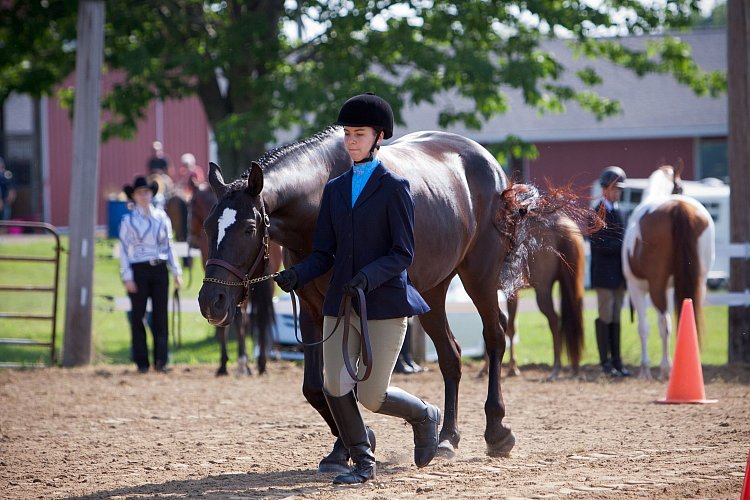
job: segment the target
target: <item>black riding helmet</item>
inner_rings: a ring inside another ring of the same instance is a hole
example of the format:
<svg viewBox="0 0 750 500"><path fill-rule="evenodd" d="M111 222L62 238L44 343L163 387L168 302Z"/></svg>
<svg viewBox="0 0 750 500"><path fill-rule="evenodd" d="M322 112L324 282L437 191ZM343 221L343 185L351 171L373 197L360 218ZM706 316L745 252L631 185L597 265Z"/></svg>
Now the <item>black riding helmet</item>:
<svg viewBox="0 0 750 500"><path fill-rule="evenodd" d="M603 170L600 176L600 186L605 187L613 185L619 188L624 188L627 178L625 173L619 166L609 166Z"/></svg>
<svg viewBox="0 0 750 500"><path fill-rule="evenodd" d="M382 98L372 93L365 93L351 98L344 103L339 112L337 121L334 124L345 126L368 126L384 133L384 139L392 138L394 125L394 116L390 105Z"/></svg>

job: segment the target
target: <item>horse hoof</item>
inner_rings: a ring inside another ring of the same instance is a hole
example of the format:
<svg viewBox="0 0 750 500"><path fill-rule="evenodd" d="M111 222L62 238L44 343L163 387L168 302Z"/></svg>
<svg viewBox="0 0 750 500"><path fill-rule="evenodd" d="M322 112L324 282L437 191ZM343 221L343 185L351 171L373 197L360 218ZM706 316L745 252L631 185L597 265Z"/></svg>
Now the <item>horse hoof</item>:
<svg viewBox="0 0 750 500"><path fill-rule="evenodd" d="M488 443L487 448L487 454L492 457L509 457L511 451L515 445L516 441L515 435L511 430L502 440L496 443L492 444Z"/></svg>
<svg viewBox="0 0 750 500"><path fill-rule="evenodd" d="M650 368L648 367L641 367L639 373L638 378L642 380L653 380L653 379Z"/></svg>
<svg viewBox="0 0 750 500"><path fill-rule="evenodd" d="M215 375L218 377L219 376L227 376L228 374L228 370L227 372L226 367L222 367L217 370Z"/></svg>
<svg viewBox="0 0 750 500"><path fill-rule="evenodd" d="M448 440L444 440L439 443L437 448L436 457L447 459L451 459L455 458L456 454L454 446Z"/></svg>
<svg viewBox="0 0 750 500"><path fill-rule="evenodd" d="M512 366L514 367L509 367L506 376L509 377L517 377L521 375L521 371L520 370L517 366Z"/></svg>

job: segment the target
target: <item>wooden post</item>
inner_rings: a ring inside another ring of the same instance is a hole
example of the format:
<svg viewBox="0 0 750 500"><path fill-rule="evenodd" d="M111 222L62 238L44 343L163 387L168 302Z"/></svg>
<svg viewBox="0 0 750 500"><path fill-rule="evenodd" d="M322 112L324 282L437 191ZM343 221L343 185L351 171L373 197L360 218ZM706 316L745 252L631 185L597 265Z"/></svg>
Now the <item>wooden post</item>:
<svg viewBox="0 0 750 500"><path fill-rule="evenodd" d="M728 27L727 31L728 61L728 95L729 129L728 155L729 161L731 226L731 242L736 243L750 242L750 206L747 201L750 197L750 6L746 0L728 0ZM750 363L750 307L729 307L728 328L729 335L728 358L729 363ZM730 292L744 292L750 288L750 260L734 258L730 262Z"/></svg>
<svg viewBox="0 0 750 500"><path fill-rule="evenodd" d="M100 130L100 82L103 51L105 3L101 0L84 0L79 3L75 83L76 89L74 112L72 177L70 189L69 250L63 354L63 366L73 366L87 364L91 360L92 320L92 284L94 260L94 234L96 219Z"/></svg>

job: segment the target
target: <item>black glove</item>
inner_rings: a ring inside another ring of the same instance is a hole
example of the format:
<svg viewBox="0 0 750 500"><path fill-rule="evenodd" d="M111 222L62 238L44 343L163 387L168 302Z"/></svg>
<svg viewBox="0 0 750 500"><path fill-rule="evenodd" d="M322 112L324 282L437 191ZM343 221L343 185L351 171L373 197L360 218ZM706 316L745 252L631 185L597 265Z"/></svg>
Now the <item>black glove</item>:
<svg viewBox="0 0 750 500"><path fill-rule="evenodd" d="M292 268L282 271L276 276L275 275L274 280L284 292L289 292L295 289L298 283L298 276L296 271Z"/></svg>
<svg viewBox="0 0 750 500"><path fill-rule="evenodd" d="M355 288L359 288L366 292L368 281L366 276L363 272L358 272L351 280L344 285L343 289L344 293L355 293Z"/></svg>

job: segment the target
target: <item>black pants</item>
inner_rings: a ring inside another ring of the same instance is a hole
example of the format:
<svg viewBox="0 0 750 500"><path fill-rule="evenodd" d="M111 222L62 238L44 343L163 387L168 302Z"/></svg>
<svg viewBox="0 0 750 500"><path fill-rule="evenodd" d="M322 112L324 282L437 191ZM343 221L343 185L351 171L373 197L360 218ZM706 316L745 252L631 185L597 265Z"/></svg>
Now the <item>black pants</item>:
<svg viewBox="0 0 750 500"><path fill-rule="evenodd" d="M130 317L133 355L133 360L140 369L148 369L149 362L144 321L147 299L151 298L152 308L152 319L151 326L154 343L154 365L158 368L166 366L168 359L168 301L169 275L166 263L160 263L154 266L148 263L138 263L132 265L134 280L138 289L137 293L129 294L131 302L131 313Z"/></svg>

